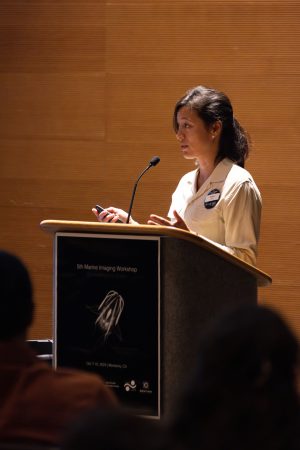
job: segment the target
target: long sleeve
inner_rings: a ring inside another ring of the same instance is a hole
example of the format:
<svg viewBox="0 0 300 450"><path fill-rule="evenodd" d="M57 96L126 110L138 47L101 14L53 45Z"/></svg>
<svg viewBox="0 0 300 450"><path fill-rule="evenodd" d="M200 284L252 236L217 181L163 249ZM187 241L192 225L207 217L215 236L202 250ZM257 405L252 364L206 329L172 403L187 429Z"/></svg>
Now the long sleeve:
<svg viewBox="0 0 300 450"><path fill-rule="evenodd" d="M240 184L234 188L224 203L223 210L223 215L225 226L225 245L219 245L225 250L247 262L253 265L256 265L257 247L259 235L261 212L261 198L258 192L254 187L251 181L247 181Z"/></svg>

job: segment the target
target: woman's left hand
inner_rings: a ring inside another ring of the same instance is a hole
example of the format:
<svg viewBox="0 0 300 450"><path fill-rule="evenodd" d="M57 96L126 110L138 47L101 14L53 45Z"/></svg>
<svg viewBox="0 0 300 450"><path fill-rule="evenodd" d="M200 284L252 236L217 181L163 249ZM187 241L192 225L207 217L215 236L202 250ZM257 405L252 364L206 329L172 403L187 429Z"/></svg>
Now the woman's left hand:
<svg viewBox="0 0 300 450"><path fill-rule="evenodd" d="M175 221L171 221L167 219L157 215L153 214L150 215L150 218L147 223L151 225L157 225L174 227L182 229L188 231L190 231L186 224L180 215L174 209L173 214L174 212Z"/></svg>

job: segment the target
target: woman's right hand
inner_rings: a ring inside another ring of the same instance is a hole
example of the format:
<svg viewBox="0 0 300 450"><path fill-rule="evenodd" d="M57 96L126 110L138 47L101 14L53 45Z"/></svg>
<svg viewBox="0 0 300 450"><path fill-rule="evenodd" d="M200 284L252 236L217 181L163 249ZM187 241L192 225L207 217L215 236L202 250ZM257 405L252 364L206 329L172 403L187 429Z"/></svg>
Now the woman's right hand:
<svg viewBox="0 0 300 450"><path fill-rule="evenodd" d="M105 209L100 213L97 212L96 208L93 208L92 211L95 215L98 221L100 222L111 223L115 223L119 220L126 224L128 215L124 210L117 208L113 207L109 207ZM130 222L130 224L137 224L137 222L135 222L131 217Z"/></svg>

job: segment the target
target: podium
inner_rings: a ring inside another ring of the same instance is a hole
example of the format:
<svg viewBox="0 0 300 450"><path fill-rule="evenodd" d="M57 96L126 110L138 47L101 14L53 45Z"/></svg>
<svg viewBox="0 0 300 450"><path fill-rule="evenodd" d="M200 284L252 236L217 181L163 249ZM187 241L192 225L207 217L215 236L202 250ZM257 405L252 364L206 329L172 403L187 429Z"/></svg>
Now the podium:
<svg viewBox="0 0 300 450"><path fill-rule="evenodd" d="M198 337L203 327L226 307L257 302L257 287L269 285L272 281L269 275L231 255L204 238L185 231L169 227L144 225L110 224L90 222L55 220L43 220L41 224L41 229L54 235L53 337L54 341L53 360L54 366L70 366L99 373L115 391L121 402L138 413L150 417L158 418L171 412L174 399L183 386L195 364L198 352Z"/></svg>

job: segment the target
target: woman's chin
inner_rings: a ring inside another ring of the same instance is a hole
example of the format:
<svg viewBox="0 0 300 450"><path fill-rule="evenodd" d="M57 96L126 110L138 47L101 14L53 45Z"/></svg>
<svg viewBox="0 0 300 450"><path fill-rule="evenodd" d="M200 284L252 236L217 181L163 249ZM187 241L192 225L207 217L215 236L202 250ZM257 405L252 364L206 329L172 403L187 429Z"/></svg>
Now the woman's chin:
<svg viewBox="0 0 300 450"><path fill-rule="evenodd" d="M182 150L182 154L185 159L195 159L195 156L192 155L187 152L183 151Z"/></svg>

